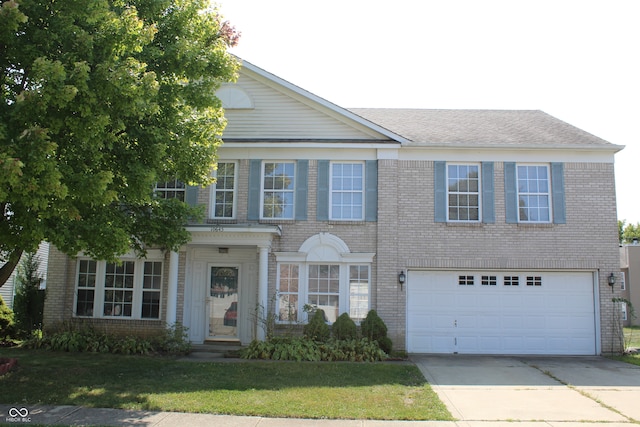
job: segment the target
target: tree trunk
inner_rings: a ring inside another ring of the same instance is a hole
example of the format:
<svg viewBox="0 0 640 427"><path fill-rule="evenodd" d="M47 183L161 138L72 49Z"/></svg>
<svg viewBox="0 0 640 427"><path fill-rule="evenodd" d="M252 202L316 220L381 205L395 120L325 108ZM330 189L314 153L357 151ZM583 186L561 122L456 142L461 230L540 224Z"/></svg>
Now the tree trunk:
<svg viewBox="0 0 640 427"><path fill-rule="evenodd" d="M5 264L0 268L0 288L6 283L13 272L15 268L18 264L20 260L23 250L21 249L16 249L10 254L9 258Z"/></svg>

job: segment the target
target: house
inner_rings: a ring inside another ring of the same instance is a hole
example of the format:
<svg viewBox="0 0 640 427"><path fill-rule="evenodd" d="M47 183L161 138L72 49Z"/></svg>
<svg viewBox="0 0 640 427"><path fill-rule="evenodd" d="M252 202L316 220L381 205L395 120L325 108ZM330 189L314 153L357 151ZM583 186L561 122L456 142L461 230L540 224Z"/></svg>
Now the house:
<svg viewBox="0 0 640 427"><path fill-rule="evenodd" d="M614 178L614 156L621 148L539 111L344 109L245 61L237 81L218 90L228 122L216 172L217 183L209 188L186 188L177 182L160 185L158 193L206 206L206 221L187 225L193 240L176 252L150 251L146 260L126 255L118 266L80 256L72 258L51 250L45 323L48 327L64 321L90 322L113 332L151 333L178 321L186 326L192 343L221 340L245 343L265 337L265 321L272 318L280 330L306 321L308 306L322 307L330 322L345 311L357 322L372 308L384 319L395 348L417 353L534 354L592 355L617 351L619 324L612 320L612 295L620 295L620 285L609 286L607 276L620 271Z"/></svg>
<svg viewBox="0 0 640 427"><path fill-rule="evenodd" d="M18 273L18 270L24 258L24 253L23 256L18 264L5 284L0 287L0 296L8 307L13 309L13 303L16 292L16 277ZM47 268L49 247L48 243L44 242L39 245L36 255L39 262L38 273L42 279L40 287L42 289L46 289Z"/></svg>
<svg viewBox="0 0 640 427"><path fill-rule="evenodd" d="M640 325L640 319L638 319L638 313L634 311L636 307L640 307L640 246L635 238L631 244L625 244L620 246L620 258L622 298L629 302L622 303L622 311L621 315L625 326L635 325L634 326Z"/></svg>

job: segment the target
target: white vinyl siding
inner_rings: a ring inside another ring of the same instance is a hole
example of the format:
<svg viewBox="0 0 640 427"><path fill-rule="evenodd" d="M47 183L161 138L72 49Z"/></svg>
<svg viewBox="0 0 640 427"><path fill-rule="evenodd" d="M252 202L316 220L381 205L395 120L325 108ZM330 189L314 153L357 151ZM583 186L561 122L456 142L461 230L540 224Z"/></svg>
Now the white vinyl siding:
<svg viewBox="0 0 640 427"><path fill-rule="evenodd" d="M226 110L227 125L223 134L223 140L236 139L290 139L351 140L369 140L381 139L379 135L361 125L346 123L333 117L334 112L324 112L297 100L288 93L284 93L248 75L248 70L241 70L236 85L241 88L250 98L254 109L246 110Z"/></svg>

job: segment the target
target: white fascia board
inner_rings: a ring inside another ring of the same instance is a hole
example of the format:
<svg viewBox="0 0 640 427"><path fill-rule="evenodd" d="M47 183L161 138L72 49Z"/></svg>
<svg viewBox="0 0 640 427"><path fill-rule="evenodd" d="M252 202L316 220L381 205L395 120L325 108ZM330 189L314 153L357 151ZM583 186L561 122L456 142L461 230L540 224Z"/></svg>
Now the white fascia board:
<svg viewBox="0 0 640 427"><path fill-rule="evenodd" d="M398 156L398 160L469 161L505 161L528 162L548 162L552 161L563 162L594 163L614 163L614 151L591 147L591 149L579 149L565 146L561 148L538 147L506 148L488 148L478 149L454 147L403 147Z"/></svg>
<svg viewBox="0 0 640 427"><path fill-rule="evenodd" d="M368 130L373 137L376 133L401 143L409 142L409 140L359 116L344 108L340 107L329 101L299 87L256 66L248 62L238 58L242 64L241 72L245 71L255 76L259 76L263 82L275 89L279 89L284 88L297 100L311 106L319 107L332 116L344 122L354 122Z"/></svg>
<svg viewBox="0 0 640 427"><path fill-rule="evenodd" d="M300 159L315 160L376 160L379 156L380 150L375 147L370 147L366 148L359 146L355 148L351 148L335 146L325 146L321 148L308 148L303 149L298 146L288 146L276 148L272 147L254 147L230 148L226 146L218 152L218 160L224 160L252 159L271 160L296 160Z"/></svg>

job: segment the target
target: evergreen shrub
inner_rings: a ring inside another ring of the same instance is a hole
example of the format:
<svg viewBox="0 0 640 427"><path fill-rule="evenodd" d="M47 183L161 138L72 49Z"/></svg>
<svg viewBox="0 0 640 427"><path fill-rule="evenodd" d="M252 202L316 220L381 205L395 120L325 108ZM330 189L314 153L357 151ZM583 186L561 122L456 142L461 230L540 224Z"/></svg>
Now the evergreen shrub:
<svg viewBox="0 0 640 427"><path fill-rule="evenodd" d="M392 341L387 336L388 328L384 322L377 314L376 310L370 310L364 320L362 321L361 326L362 336L372 341L376 341L380 347L385 353L390 354L392 350Z"/></svg>
<svg viewBox="0 0 640 427"><path fill-rule="evenodd" d="M330 337L330 330L328 326L325 321L325 314L323 310L317 309L309 322L304 326L303 331L303 335L309 339L314 341L321 342L326 342Z"/></svg>
<svg viewBox="0 0 640 427"><path fill-rule="evenodd" d="M347 313L344 313L338 317L332 326L332 331L333 337L337 340L353 340L357 338L357 328L355 322L351 319Z"/></svg>

